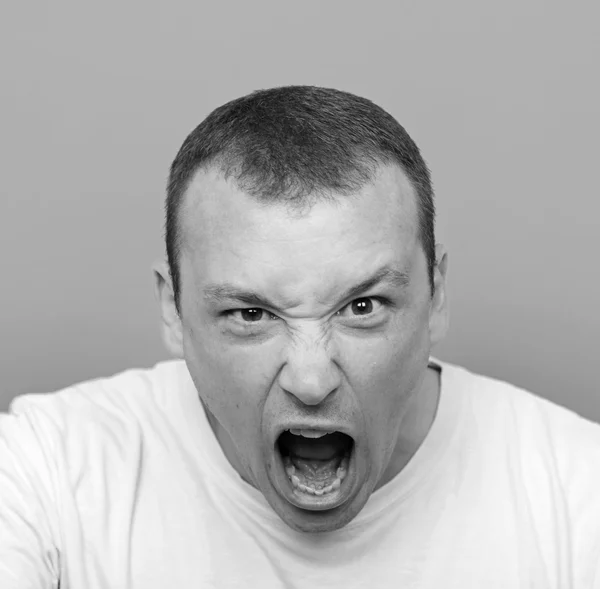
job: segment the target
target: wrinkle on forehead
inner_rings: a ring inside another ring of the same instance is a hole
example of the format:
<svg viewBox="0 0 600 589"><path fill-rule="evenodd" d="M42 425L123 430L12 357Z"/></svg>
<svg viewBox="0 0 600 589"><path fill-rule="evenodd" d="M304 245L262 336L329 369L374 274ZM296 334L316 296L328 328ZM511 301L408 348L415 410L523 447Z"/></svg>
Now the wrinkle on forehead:
<svg viewBox="0 0 600 589"><path fill-rule="evenodd" d="M242 192L231 179L226 180L216 168L200 169L193 178L186 192L183 204L180 210L182 234L199 237L208 233L216 233L230 226L234 219L241 214L251 218L253 229L260 228L260 217L271 209L279 210L290 222L298 221L310 224L316 208L323 207L342 208L361 198L365 205L364 213L369 213L369 207L378 208L384 207L389 214L384 219L394 223L397 229L405 232L417 229L416 193L409 180L399 166L391 165L380 167L373 183L366 185L355 195L332 195L320 198L316 196L309 199L310 204L298 207L283 199L279 202L263 202ZM269 235L269 239L286 241L286 236ZM327 235L327 227L322 227L323 234ZM332 232L336 232L336 227L330 227Z"/></svg>
<svg viewBox="0 0 600 589"><path fill-rule="evenodd" d="M197 290L207 283L231 283L278 298L282 306L299 312L330 304L338 293L365 279L378 268L386 264L408 272L417 242L416 198L409 182L399 169L391 168L381 173L373 185L366 186L356 195L341 198L335 203L328 201L316 202L305 215L290 214L285 206L265 205L242 193L223 179L209 174L197 177L190 187L191 197L185 214L186 234L186 268L194 274L192 282Z"/></svg>

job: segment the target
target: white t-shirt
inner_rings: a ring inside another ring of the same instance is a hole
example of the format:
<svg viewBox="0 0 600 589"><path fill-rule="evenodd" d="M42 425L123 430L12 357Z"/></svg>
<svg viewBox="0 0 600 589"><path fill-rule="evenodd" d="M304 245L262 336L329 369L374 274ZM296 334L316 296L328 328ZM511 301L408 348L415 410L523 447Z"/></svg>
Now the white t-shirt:
<svg viewBox="0 0 600 589"><path fill-rule="evenodd" d="M255 588L328 588L517 589L600 589L600 426L515 387L436 361L442 368L440 402L431 431L411 461L397 477L372 495L362 512L341 531L314 535L295 532L279 519L259 492L241 480L224 456L208 424L184 362L174 361L71 387L53 395L22 395L13 402L10 414L0 414L0 588L5 589L50 589L76 589Z"/></svg>

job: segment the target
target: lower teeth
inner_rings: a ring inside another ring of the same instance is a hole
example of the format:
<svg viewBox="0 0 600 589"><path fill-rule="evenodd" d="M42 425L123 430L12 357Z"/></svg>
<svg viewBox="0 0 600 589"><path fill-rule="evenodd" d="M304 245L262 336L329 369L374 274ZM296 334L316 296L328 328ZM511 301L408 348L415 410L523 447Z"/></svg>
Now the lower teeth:
<svg viewBox="0 0 600 589"><path fill-rule="evenodd" d="M290 458L286 456L285 463L285 470L295 490L313 495L320 496L330 493L340 488L342 482L347 474L349 462L349 456L345 455L336 471L336 477L334 481L327 486L318 489L316 486L303 484L300 479L296 474L296 469L292 463Z"/></svg>

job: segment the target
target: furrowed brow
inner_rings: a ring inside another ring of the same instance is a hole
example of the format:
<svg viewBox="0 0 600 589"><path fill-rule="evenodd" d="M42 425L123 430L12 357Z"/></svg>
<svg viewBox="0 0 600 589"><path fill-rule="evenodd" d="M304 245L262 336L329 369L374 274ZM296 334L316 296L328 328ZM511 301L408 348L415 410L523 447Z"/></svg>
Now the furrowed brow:
<svg viewBox="0 0 600 589"><path fill-rule="evenodd" d="M383 284L388 284L396 288L405 288L409 283L409 274L390 267L383 267L370 277L364 280L358 284L348 289L339 300L347 300L357 298L374 287Z"/></svg>
<svg viewBox="0 0 600 589"><path fill-rule="evenodd" d="M222 284L209 284L204 290L204 298L209 302L216 304L228 302L242 303L252 307L256 307L276 309L276 305L267 298L253 291L240 288L232 284L226 283ZM357 298L374 287L383 284L388 284L396 288L405 288L409 283L409 275L393 268L383 267L370 277L345 291L338 300L342 301Z"/></svg>

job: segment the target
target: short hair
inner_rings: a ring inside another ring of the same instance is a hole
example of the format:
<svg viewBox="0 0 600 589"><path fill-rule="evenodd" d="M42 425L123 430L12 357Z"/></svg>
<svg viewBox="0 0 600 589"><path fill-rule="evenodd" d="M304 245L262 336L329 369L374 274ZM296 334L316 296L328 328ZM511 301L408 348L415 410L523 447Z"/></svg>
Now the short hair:
<svg viewBox="0 0 600 589"><path fill-rule="evenodd" d="M177 310L180 311L180 256L182 248L180 213L187 188L198 169L215 166L225 178L232 178L240 189L262 202L284 203L303 209L316 199L350 195L374 179L380 165L398 164L407 176L417 194L418 235L427 260L430 290L434 293L435 243L434 230L435 210L430 172L417 146L402 126L386 111L369 100L341 90L311 86L286 86L257 91L229 102L215 109L188 135L171 165L167 188L165 236L168 262Z"/></svg>

